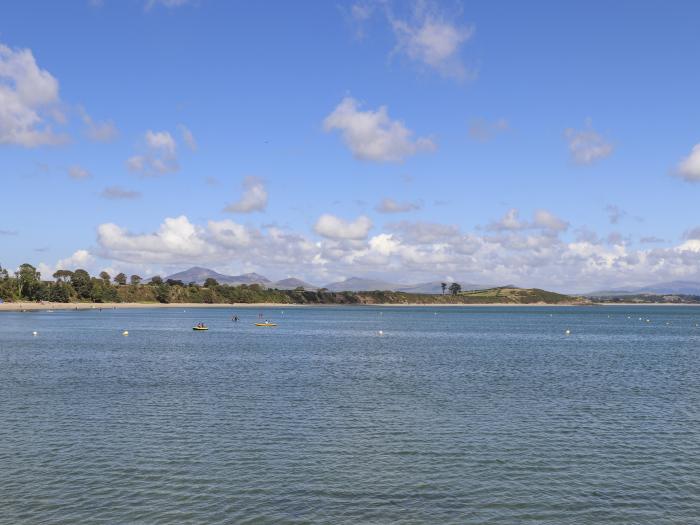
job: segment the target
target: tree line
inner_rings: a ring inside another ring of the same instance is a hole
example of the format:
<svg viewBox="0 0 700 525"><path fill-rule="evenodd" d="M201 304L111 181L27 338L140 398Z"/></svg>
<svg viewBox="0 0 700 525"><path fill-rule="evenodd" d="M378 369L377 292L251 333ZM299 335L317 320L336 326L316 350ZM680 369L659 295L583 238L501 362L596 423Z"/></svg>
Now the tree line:
<svg viewBox="0 0 700 525"><path fill-rule="evenodd" d="M403 292L381 291L353 292L332 292L326 289L310 290L299 288L292 290L269 289L257 284L245 285L235 285L219 284L214 278L208 278L202 285L154 276L147 280L138 275L117 274L113 277L104 271L97 276L91 276L85 269L67 270L58 270L52 274L53 280L44 280L38 270L30 264L24 263L12 274L0 266L0 299L7 302L30 301L41 301L61 303L76 302L115 303L146 303L150 302L171 303L268 303L291 304L328 304L433 303L462 303L461 286L454 282L448 287L444 282L443 295L408 294ZM445 295L445 289L449 289L450 295Z"/></svg>
<svg viewBox="0 0 700 525"><path fill-rule="evenodd" d="M60 269L53 273L53 280L44 280L38 270L30 264L24 263L12 274L0 266L0 299L10 302L24 301L73 302L162 302L226 303L233 302L289 302L286 295L275 290L267 290L258 285L247 285L235 286L220 285L213 279L207 279L203 286L193 283L186 284L181 281L154 276L145 282L141 276L119 273L112 277L105 270L97 276L91 276L84 268L72 271Z"/></svg>

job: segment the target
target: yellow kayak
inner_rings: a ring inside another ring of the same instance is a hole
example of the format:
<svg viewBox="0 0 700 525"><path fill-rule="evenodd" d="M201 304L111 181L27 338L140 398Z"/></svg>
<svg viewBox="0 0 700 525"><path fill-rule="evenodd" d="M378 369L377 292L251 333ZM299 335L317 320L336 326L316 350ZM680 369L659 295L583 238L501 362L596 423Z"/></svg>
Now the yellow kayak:
<svg viewBox="0 0 700 525"><path fill-rule="evenodd" d="M274 323L255 323L255 326L262 327L273 327L278 326Z"/></svg>
<svg viewBox="0 0 700 525"><path fill-rule="evenodd" d="M208 327L195 327L197 326L193 327L193 330L198 331L204 331L208 330Z"/></svg>

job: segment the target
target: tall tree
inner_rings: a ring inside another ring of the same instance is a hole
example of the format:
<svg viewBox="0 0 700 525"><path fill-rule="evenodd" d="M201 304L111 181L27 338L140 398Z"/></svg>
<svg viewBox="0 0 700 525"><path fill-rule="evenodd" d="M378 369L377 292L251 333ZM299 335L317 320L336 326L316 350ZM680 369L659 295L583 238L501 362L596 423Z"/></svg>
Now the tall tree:
<svg viewBox="0 0 700 525"><path fill-rule="evenodd" d="M127 281L127 277L124 273L120 273L115 276L113 281L120 285L125 285Z"/></svg>
<svg viewBox="0 0 700 525"><path fill-rule="evenodd" d="M133 285L137 285L141 283L142 279L139 275L135 275L135 274L130 276L130 283Z"/></svg>
<svg viewBox="0 0 700 525"><path fill-rule="evenodd" d="M15 274L17 281L19 296L31 300L36 299L41 284L40 279L40 273L31 264L23 263Z"/></svg>
<svg viewBox="0 0 700 525"><path fill-rule="evenodd" d="M106 271L101 271L103 272L100 272L99 276L105 284L109 284L111 277Z"/></svg>
<svg viewBox="0 0 700 525"><path fill-rule="evenodd" d="M153 276L150 280L150 284L153 285L158 285L163 284L163 281L161 277L157 275L155 276Z"/></svg>
<svg viewBox="0 0 700 525"><path fill-rule="evenodd" d="M80 299L89 299L91 296L92 284L89 273L83 269L76 269L71 276L71 283L76 293Z"/></svg>
<svg viewBox="0 0 700 525"><path fill-rule="evenodd" d="M217 280L211 277L208 277L204 282L204 287L208 288L212 288L218 286L218 284L219 284Z"/></svg>
<svg viewBox="0 0 700 525"><path fill-rule="evenodd" d="M444 296L445 292L445 291L447 287L447 284L444 282L441 283L442 293Z"/></svg>
<svg viewBox="0 0 700 525"><path fill-rule="evenodd" d="M461 285L455 282L456 283L452 283L449 287L449 291L453 294L451 295L458 295L461 291Z"/></svg>

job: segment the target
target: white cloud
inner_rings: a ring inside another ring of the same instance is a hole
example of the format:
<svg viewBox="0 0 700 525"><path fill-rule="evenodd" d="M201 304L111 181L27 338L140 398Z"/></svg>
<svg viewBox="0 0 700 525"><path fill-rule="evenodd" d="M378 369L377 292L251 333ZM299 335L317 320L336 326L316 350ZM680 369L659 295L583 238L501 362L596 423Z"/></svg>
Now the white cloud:
<svg viewBox="0 0 700 525"><path fill-rule="evenodd" d="M137 191L129 190L122 188L119 186L111 186L104 189L100 194L100 196L106 199L115 200L123 200L136 199L140 197L141 193Z"/></svg>
<svg viewBox="0 0 700 525"><path fill-rule="evenodd" d="M700 144L696 144L692 149L689 155L680 162L677 169L676 175L689 182L696 182L700 181Z"/></svg>
<svg viewBox="0 0 700 525"><path fill-rule="evenodd" d="M60 259L52 266L42 262L37 267L44 280L50 279L55 271L60 270L68 270L73 271L80 268L85 269L89 267L94 262L95 258L88 250L81 249L76 251L70 256L66 258Z"/></svg>
<svg viewBox="0 0 700 525"><path fill-rule="evenodd" d="M474 26L460 26L453 23L444 15L424 2L417 2L412 21L397 19L390 15L389 20L397 40L394 52L402 53L413 60L436 70L444 76L460 78L474 77L476 73L467 69L462 62L459 55L461 46L474 35Z"/></svg>
<svg viewBox="0 0 700 525"><path fill-rule="evenodd" d="M68 168L68 173L71 178L75 180L83 180L91 177L93 175L89 171L82 167L78 165L73 165Z"/></svg>
<svg viewBox="0 0 700 525"><path fill-rule="evenodd" d="M569 227L569 223L559 218L547 210L540 209L535 212L533 220L534 226L547 230L559 232L566 231Z"/></svg>
<svg viewBox="0 0 700 525"><path fill-rule="evenodd" d="M179 170L176 141L168 131L160 131L156 132L149 130L144 134L143 153L141 154L132 156L127 161L127 166L130 171L140 173L145 176L155 176L175 172Z"/></svg>
<svg viewBox="0 0 700 525"><path fill-rule="evenodd" d="M228 248L238 248L250 245L254 234L245 227L230 220L224 220L220 221L208 221L208 229L211 235L212 239L222 246Z"/></svg>
<svg viewBox="0 0 700 525"><path fill-rule="evenodd" d="M433 151L437 148L432 140L424 137L412 138L413 132L405 127L403 123L389 117L386 106L382 106L376 111L368 110L363 112L359 108L359 103L351 97L346 97L324 121L324 127L327 132L334 130L340 130L344 141L357 159L379 162L400 162L417 153L424 151Z"/></svg>
<svg viewBox="0 0 700 525"><path fill-rule="evenodd" d="M88 114L84 108L80 107L78 109L82 120L86 127L86 134L91 141L98 142L112 142L118 137L118 131L114 122L110 120L106 121L101 121L95 122L92 117Z"/></svg>
<svg viewBox="0 0 700 525"><path fill-rule="evenodd" d="M552 232L559 232L566 231L570 224L546 210L542 209L536 210L534 214L531 222L521 220L519 216L519 210L515 208L511 208L506 212L502 218L487 225L486 230L502 232L535 229L546 230Z"/></svg>
<svg viewBox="0 0 700 525"><path fill-rule="evenodd" d="M192 224L186 216L167 218L155 233L137 234L111 223L103 224L98 227L98 244L104 257L134 264L163 264L172 266L178 264L226 262L237 261L249 268L258 265L264 260L266 267L290 268L290 261L305 261L310 265L318 249L314 243L296 234L269 227L266 232L244 226L229 220L209 221L205 228Z"/></svg>
<svg viewBox="0 0 700 525"><path fill-rule="evenodd" d="M191 223L185 215L174 218L166 218L158 231L151 234L133 234L113 223L101 224L98 228L98 243L109 254L118 259L133 262L165 262L175 260L194 260L214 254L214 250L210 247L202 237L202 230Z"/></svg>
<svg viewBox="0 0 700 525"><path fill-rule="evenodd" d="M235 213L249 213L257 211L261 212L266 209L268 201L268 193L263 181L257 177L249 176L244 179L243 184L244 189L243 194L239 200L226 206L224 211Z"/></svg>
<svg viewBox="0 0 700 525"><path fill-rule="evenodd" d="M154 233L133 233L115 224L103 224L98 227L98 251L92 252L101 257L145 268L142 273L157 271L152 265L180 268L188 264L233 265L265 273L269 271L298 276L321 285L330 276L381 274L397 282L416 282L434 280L439 276L450 275L462 281L529 286L582 292L614 286L635 286L668 280L700 278L700 239L686 239L681 244L667 248L635 249L623 235L615 234L602 241L598 235L566 240L563 225L548 216L536 214L532 222L527 222L511 217L512 226L527 225L484 235L466 232L455 226L432 223L400 223L386 226L369 238L371 223L365 216L351 222L328 216L317 224L323 239L313 240L304 235L271 227L260 229L242 225L229 220L208 222L201 226L191 223L187 217L167 218Z"/></svg>
<svg viewBox="0 0 700 525"><path fill-rule="evenodd" d="M453 243L456 239L461 238L462 234L457 226L427 222L413 222L403 221L396 224L387 225L394 233L395 237L407 244L416 244L420 245Z"/></svg>
<svg viewBox="0 0 700 525"><path fill-rule="evenodd" d="M31 147L60 144L67 141L67 136L53 132L49 119L60 122L66 120L60 110L59 87L58 81L47 71L39 68L30 49L12 49L0 43L0 144L8 144Z"/></svg>
<svg viewBox="0 0 700 525"><path fill-rule="evenodd" d="M381 213L400 213L414 211L420 209L421 206L417 203L411 202L399 202L393 199L389 198L385 198L376 206L376 210Z"/></svg>
<svg viewBox="0 0 700 525"><path fill-rule="evenodd" d="M519 210L512 208L506 212L502 218L488 225L486 229L494 231L513 231L526 228L525 223L521 222L519 218Z"/></svg>
<svg viewBox="0 0 700 525"><path fill-rule="evenodd" d="M195 151L199 148L196 140L190 129L183 124L179 124L178 127L181 133L183 141L184 141L191 151Z"/></svg>
<svg viewBox="0 0 700 525"><path fill-rule="evenodd" d="M361 240L366 238L369 231L372 227L372 222L367 216L361 216L351 222L342 219L330 214L324 214L319 218L313 229L320 235L327 238L333 239Z"/></svg>
<svg viewBox="0 0 700 525"><path fill-rule="evenodd" d="M578 130L571 128L566 129L564 135L568 142L570 154L572 159L576 164L585 165L591 164L612 154L613 150L612 144L592 128L592 123L591 119L586 119L584 130Z"/></svg>

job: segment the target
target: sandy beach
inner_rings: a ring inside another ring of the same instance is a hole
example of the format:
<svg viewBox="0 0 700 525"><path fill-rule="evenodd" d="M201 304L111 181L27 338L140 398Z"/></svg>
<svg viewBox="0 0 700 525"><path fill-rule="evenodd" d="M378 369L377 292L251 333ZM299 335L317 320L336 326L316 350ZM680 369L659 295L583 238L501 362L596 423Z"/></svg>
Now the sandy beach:
<svg viewBox="0 0 700 525"><path fill-rule="evenodd" d="M59 310L104 310L152 308L244 308L296 307L305 305L268 303L257 303L253 304L249 303L232 304L222 303L215 304L195 303L170 303L166 304L160 303L51 303L47 302L41 303L24 302L18 303L4 303L0 304L0 311L36 311Z"/></svg>
<svg viewBox="0 0 700 525"><path fill-rule="evenodd" d="M107 310L130 309L169 308L228 308L235 309L248 308L252 309L259 308L293 308L326 307L330 308L345 307L426 307L442 308L449 307L509 307L586 306L577 304L560 304L556 305L543 303L522 304L504 303L458 304L441 303L437 304L405 303L398 304L394 303L362 304L293 304L271 303L217 303L213 304L199 303L70 303L43 303L20 302L16 303L6 303L0 304L0 312L64 310Z"/></svg>
<svg viewBox="0 0 700 525"><path fill-rule="evenodd" d="M440 308L449 307L545 307L549 306L564 307L597 306L611 307L624 306L700 306L696 304L674 303L600 303L578 304L557 304L537 303L525 304L503 303L457 304L442 303L436 304L406 303L350 304L293 304L271 303L217 303L213 304L201 303L66 303L48 303L16 302L18 303L0 303L0 312L64 310L107 310L130 309L169 308L229 308L233 309L250 308L293 308L326 307L330 308L343 307L430 307Z"/></svg>

